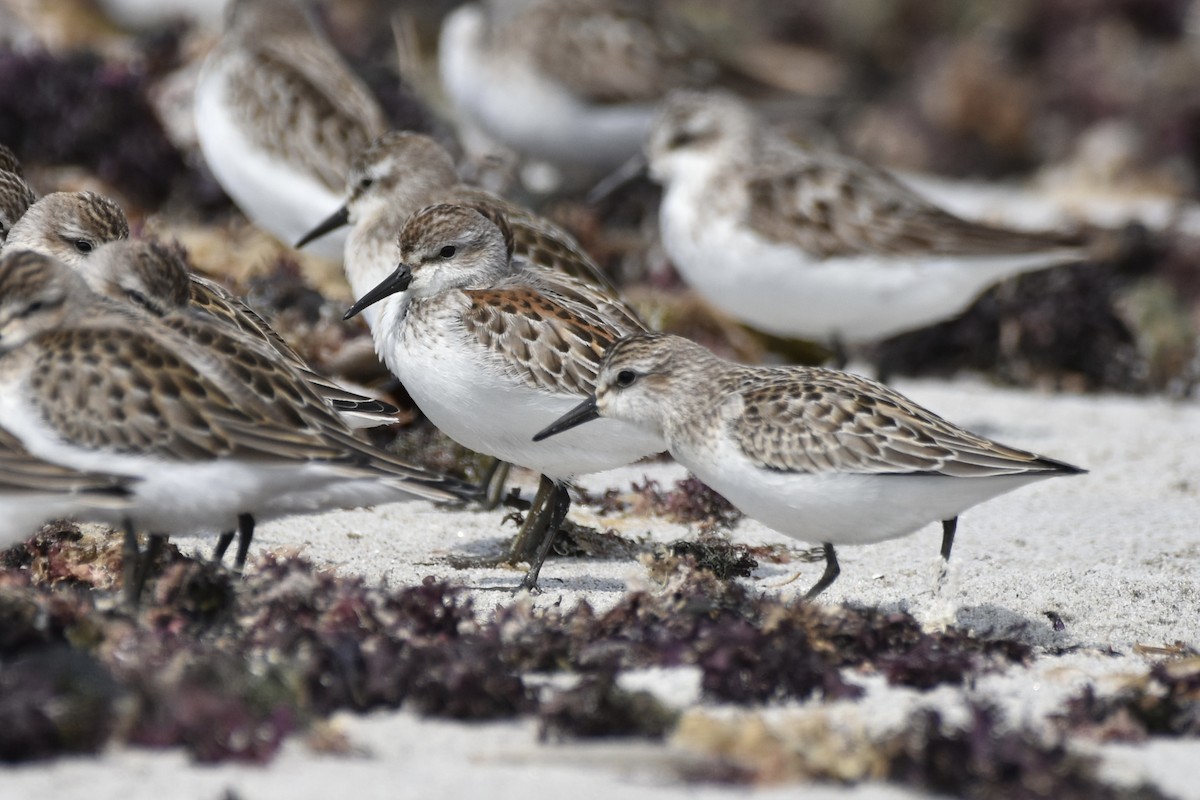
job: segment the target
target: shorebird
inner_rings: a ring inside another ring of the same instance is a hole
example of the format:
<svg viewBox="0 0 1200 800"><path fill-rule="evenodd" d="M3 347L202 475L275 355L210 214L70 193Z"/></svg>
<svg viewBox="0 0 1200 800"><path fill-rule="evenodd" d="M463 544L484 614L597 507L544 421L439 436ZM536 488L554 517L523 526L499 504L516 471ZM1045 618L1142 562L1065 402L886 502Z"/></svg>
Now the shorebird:
<svg viewBox="0 0 1200 800"><path fill-rule="evenodd" d="M15 225L1 253L23 249L50 255L78 271L95 291L122 302L129 302L159 317L168 311L189 308L203 314L211 321L267 345L309 381L354 428L393 423L396 407L342 388L315 372L264 319L224 287L189 270L180 253L159 244L128 243L129 227L124 213L116 203L96 193L52 193L33 204Z"/></svg>
<svg viewBox="0 0 1200 800"><path fill-rule="evenodd" d="M1082 260L1086 255L1074 238L1057 234L1018 231L965 220L927 201L885 172L843 155L807 151L775 134L740 101L727 93L678 92L667 98L645 146L651 175L665 187L659 216L663 246L684 280L712 305L745 324L771 334L851 344L874 341L930 325L960 314L986 289L1007 277Z"/></svg>
<svg viewBox="0 0 1200 800"><path fill-rule="evenodd" d="M636 153L650 126L657 103L671 88L706 85L718 75L718 66L702 54L696 42L656 4L616 0L493 0L460 5L444 19L438 51L441 82L454 107L464 141L491 139L525 157L563 167L609 170Z"/></svg>
<svg viewBox="0 0 1200 800"><path fill-rule="evenodd" d="M671 456L749 516L786 535L823 545L827 567L805 597L811 600L833 583L840 571L834 545L871 543L904 536L933 521L943 522L942 558L949 560L960 514L974 505L1036 481L1085 472L1076 466L991 441L954 425L878 382L837 370L801 367L752 367L726 361L683 337L646 333L627 337L609 350L596 380L594 394L536 435L534 441L550 440L593 420L620 421L652 431L666 440Z"/></svg>
<svg viewBox="0 0 1200 800"><path fill-rule="evenodd" d="M137 553L136 529L151 531L152 550L162 533L217 532L253 528L253 521L327 509L419 498L444 501L461 499L465 491L460 483L412 466L355 439L327 403L271 350L196 318L175 314L160 320L91 292L82 276L47 255L18 250L0 259L0 421L28 452L40 459L81 472L103 472L135 479L129 507L103 519L126 529L126 597L135 603L146 568Z"/></svg>
<svg viewBox="0 0 1200 800"><path fill-rule="evenodd" d="M635 425L613 421L545 445L534 445L530 438L539 428L591 392L597 368L606 349L619 338L644 329L560 288L568 279L547 280L545 271L522 266L512 260L512 237L502 217L494 219L469 206L434 205L411 217L400 236L400 267L347 311L347 318L376 303L381 304L374 331L377 351L423 412L443 432L466 447L539 472L543 477L528 519L509 552L532 562L522 586L532 589L570 502L564 481L573 476L621 466L662 450L661 438Z"/></svg>
<svg viewBox="0 0 1200 800"><path fill-rule="evenodd" d="M636 329L645 327L635 311L624 302L598 266L569 234L548 220L485 191L460 183L451 155L428 135L391 131L377 138L356 158L348 176L346 202L296 244L298 248L345 225L352 226L346 244L343 266L355 298L361 298L392 273L401 255L397 233L414 213L432 204L468 204L495 220L503 218L512 238L513 256L521 266L544 271L541 279L557 283L557 290L596 306ZM494 507L500 500L508 469L498 464L483 480L488 487L486 506ZM376 327L376 308L364 308L363 315L373 332Z"/></svg>
<svg viewBox="0 0 1200 800"><path fill-rule="evenodd" d="M197 135L206 161L223 188L253 222L286 242L293 242L337 205L352 157L385 129L385 118L374 97L318 31L310 18L294 0L231 0L224 35L205 63L196 92L195 107ZM317 250L327 258L340 259L344 242L334 236Z"/></svg>

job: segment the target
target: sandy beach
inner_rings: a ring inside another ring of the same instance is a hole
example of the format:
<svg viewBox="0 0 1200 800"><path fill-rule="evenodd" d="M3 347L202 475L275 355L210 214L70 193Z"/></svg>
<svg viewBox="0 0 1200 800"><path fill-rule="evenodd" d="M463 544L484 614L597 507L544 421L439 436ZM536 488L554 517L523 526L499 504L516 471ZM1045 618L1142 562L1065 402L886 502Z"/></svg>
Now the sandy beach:
<svg viewBox="0 0 1200 800"><path fill-rule="evenodd" d="M663 744L628 740L595 744L540 742L535 721L471 724L422 719L407 711L355 715L339 713L320 727L346 743L342 754L315 753L310 738L292 738L266 767L194 765L181 752L115 747L97 757L73 757L3 769L6 798L144 797L215 798L228 791L241 798L328 797L351 789L356 797L521 797L568 792L575 797L713 797L745 793L745 788L685 782L688 766L711 756L689 731L710 720L752 720L778 732L814 722L858 736L898 726L919 709L937 708L949 723L963 719L972 703L994 703L1011 722L1046 731L1067 698L1091 684L1101 696L1133 681L1178 644L1200 647L1200 484L1200 406L1154 398L1060 395L993 388L975 380L901 382L899 389L930 408L985 435L1087 467L1089 475L1043 482L977 507L963 516L946 584L935 596L940 531L933 526L905 539L842 550L842 575L820 601L907 610L929 630L948 625L1031 643L1035 656L1027 667L1013 666L960 686L942 686L927 692L889 686L877 676L846 674L845 679L868 689L860 701L811 700L752 710L701 703L695 670L682 667L622 676L685 712L677 729ZM542 574L543 594L530 598L511 595L521 573L505 569L453 569L446 557L496 552L513 528L498 524L504 512L442 511L421 502L275 522L261 527L253 552L299 553L330 569L398 587L432 575L468 587L481 614L514 601L571 606L584 599L601 611L616 604L628 587L647 586L646 569L636 561L550 560ZM1195 739L1154 739L1141 743L1106 743L1075 736L1071 750L1099 755L1104 780L1133 786L1148 781L1171 797L1200 798L1193 771L1200 747ZM695 535L687 527L641 516L605 516L580 507L572 513L579 522L661 542ZM819 564L796 562L761 566L748 581L759 591L789 596L803 591L819 573ZM650 463L585 478L580 484L593 491L621 488L648 475L667 485L684 475L674 464ZM867 782L852 786L807 786L808 796L889 798L921 795L886 783ZM736 542L785 544L799 553L806 547L745 519L731 534ZM757 786L760 795L794 795L795 785ZM177 540L184 551L210 548L210 540ZM798 571L800 579L775 588Z"/></svg>

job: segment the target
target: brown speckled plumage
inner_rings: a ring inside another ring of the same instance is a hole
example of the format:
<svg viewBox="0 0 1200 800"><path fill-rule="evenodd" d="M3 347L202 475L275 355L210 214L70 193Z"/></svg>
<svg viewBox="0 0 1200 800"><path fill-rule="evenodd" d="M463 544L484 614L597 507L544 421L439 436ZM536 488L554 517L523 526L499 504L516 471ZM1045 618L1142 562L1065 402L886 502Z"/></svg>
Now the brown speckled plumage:
<svg viewBox="0 0 1200 800"><path fill-rule="evenodd" d="M970 221L952 214L923 199L889 175L860 162L833 155L817 156L797 153L791 158L781 156L758 163L734 179L745 180L749 199L748 225L770 240L791 244L818 258L863 254L972 256L1036 253L1079 244L1073 239L1052 234L1026 233Z"/></svg>
<svg viewBox="0 0 1200 800"><path fill-rule="evenodd" d="M1079 238L1052 233L1024 232L962 219L918 195L888 173L845 155L807 150L775 133L744 102L725 92L674 92L665 103L650 139L651 159L682 148L716 152L720 148L722 162L703 201L724 213L733 212L750 229L769 241L795 247L814 258L869 255L892 256L998 256L1037 253L1079 246Z"/></svg>
<svg viewBox="0 0 1200 800"><path fill-rule="evenodd" d="M605 364L600 394L621 391L611 383L611 375L630 368L655 387L670 412L663 415L671 435L696 441L727 436L756 467L773 471L815 474L824 473L936 475L964 478L1078 470L1065 464L977 436L923 408L883 384L852 374L830 369L799 367L751 367L722 360L701 346L678 337L646 333L623 340L612 349Z"/></svg>
<svg viewBox="0 0 1200 800"><path fill-rule="evenodd" d="M597 371L607 349L622 335L622 331L598 314L590 313L578 306L533 289L518 286L488 290L471 290L464 292L470 303L461 317L464 329L481 343L513 373L532 387L568 394L584 395L593 390Z"/></svg>
<svg viewBox="0 0 1200 800"><path fill-rule="evenodd" d="M401 258L414 269L414 283L420 283L419 270L457 269L456 276L446 281L455 288L414 299L408 313L416 329L432 323L427 321L454 310L468 339L476 341L511 374L529 386L554 393L583 396L593 389L598 366L608 348L623 336L645 330L634 312L616 297L567 276L549 277L544 269L522 268L512 260L513 239L504 218L491 209L443 204L428 207L410 219L401 236ZM457 247L455 266L443 267L439 260L442 248L450 242Z"/></svg>
<svg viewBox="0 0 1200 800"><path fill-rule="evenodd" d="M345 390L314 372L304 359L260 316L243 301L215 282L191 272L180 248L149 240L130 241L110 242L95 252L79 270L87 279L93 290L119 302L132 303L156 317L165 318L173 315L198 316L200 321L213 324L228 335L240 336L272 353L307 380L326 400L343 404L338 410L362 413L365 418L378 414L379 423L389 420L391 407L358 394Z"/></svg>
<svg viewBox="0 0 1200 800"><path fill-rule="evenodd" d="M317 176L333 192L341 191L353 157L386 128L384 116L375 99L327 41L317 31L300 7L289 0L239 0L231 14L231 24L215 55L227 76L228 103L240 120L243 133L260 148Z"/></svg>
<svg viewBox="0 0 1200 800"><path fill-rule="evenodd" d="M470 205L501 226L511 240L511 253L520 261L551 272L566 275L610 293L616 293L615 287L595 262L569 234L550 221L489 192L460 183L451 155L432 138L420 134L392 131L380 136L356 158L350 173L348 206L352 208L367 194L386 202L386 213L368 222L371 236L391 238L413 214L432 204Z"/></svg>
<svg viewBox="0 0 1200 800"><path fill-rule="evenodd" d="M19 159L13 151L4 144L0 143L0 172L7 172L12 173L19 177L24 177L24 171Z"/></svg>
<svg viewBox="0 0 1200 800"><path fill-rule="evenodd" d="M672 88L701 85L712 80L717 71L715 64L702 58L697 42L656 4L627 0L536 0L524 4L516 14L493 14L492 47L526 55L546 75L560 83L582 100L598 103L655 102Z"/></svg>
<svg viewBox="0 0 1200 800"><path fill-rule="evenodd" d="M272 464L311 461L352 465L391 479L417 477L432 483L438 479L355 440L343 421L302 377L265 348L188 313L172 312L159 320L92 293L76 273L47 257L23 252L0 263L0 324L14 319L31 326L0 360L0 378L25 392L29 405L58 435L82 447L190 463L230 457ZM42 300L52 288L62 313ZM35 314L22 311L32 299L42 303ZM430 496L447 497L428 485Z"/></svg>
<svg viewBox="0 0 1200 800"><path fill-rule="evenodd" d="M36 196L34 192L18 173L0 169L0 247L3 246L12 227L36 201Z"/></svg>

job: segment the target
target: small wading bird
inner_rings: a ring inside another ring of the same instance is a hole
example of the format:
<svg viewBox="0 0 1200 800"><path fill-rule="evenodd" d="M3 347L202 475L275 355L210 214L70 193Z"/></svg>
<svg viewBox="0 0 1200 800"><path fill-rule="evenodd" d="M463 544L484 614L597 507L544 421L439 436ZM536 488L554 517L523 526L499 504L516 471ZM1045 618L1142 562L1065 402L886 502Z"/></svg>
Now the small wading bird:
<svg viewBox="0 0 1200 800"><path fill-rule="evenodd" d="M342 265L355 297L360 299L392 273L401 254L397 234L413 214L428 206L438 204L468 204L492 219L503 218L512 239L512 257L525 269L539 270L539 279L567 296L576 296L620 318L635 330L646 327L619 295L599 268L571 236L550 221L486 191L460 183L452 156L429 136L406 132L386 132L355 158L348 179L346 203L295 244L298 249L342 226L351 225ZM482 482L488 487L486 507L493 508L500 502L508 467L497 460ZM373 333L376 329L376 308L363 308L362 315ZM527 561L531 553L512 552L514 560Z"/></svg>
<svg viewBox="0 0 1200 800"><path fill-rule="evenodd" d="M336 205L352 158L386 127L383 112L369 91L320 33L297 0L229 0L225 33L205 62L195 93L196 134L206 161L221 186L254 223L287 243L296 240ZM316 249L325 258L340 259L344 242L335 236Z"/></svg>
<svg viewBox="0 0 1200 800"><path fill-rule="evenodd" d="M596 379L594 394L533 437L539 443L597 419L621 421L651 430L666 440L671 456L749 516L788 536L824 545L826 571L805 596L811 600L833 583L840 572L834 545L871 543L904 536L933 521L943 521L942 557L949 560L960 513L981 502L1036 481L1085 471L1065 463L1000 444L957 427L878 382L835 370L799 367L751 367L722 360L701 346L677 336L647 333L628 337L611 348Z"/></svg>
<svg viewBox="0 0 1200 800"><path fill-rule="evenodd" d="M662 450L662 441L650 431L628 423L608 420L550 443L538 445L529 440L546 421L560 415L592 391L596 372L607 348L618 339L643 328L609 307L583 284L573 285L569 277L523 266L512 259L512 235L502 215L493 219L470 206L434 205L411 217L400 236L401 262L395 272L357 302L345 315L349 318L375 303L381 303L374 330L377 351L423 412L440 430L467 448L540 472L542 479L530 514L509 552L526 556L532 565L521 586L532 589L570 503L565 481L573 476L622 466Z"/></svg>
<svg viewBox="0 0 1200 800"><path fill-rule="evenodd" d="M596 200L645 168L665 189L658 216L663 247L685 282L714 307L753 328L775 335L830 343L843 363L846 345L862 345L957 317L990 286L1018 274L1081 261L1086 255L1077 237L1054 233L1018 231L963 219L928 201L884 171L844 155L807 150L774 132L742 100L723 92L673 92L663 104L645 145L645 160L634 160L592 192Z"/></svg>
<svg viewBox="0 0 1200 800"><path fill-rule="evenodd" d="M0 417L6 430L34 457L78 472L110 474L130 478L128 507L89 510L89 516L126 529L125 589L127 600L136 603L149 564L166 533L212 533L283 516L417 498L453 502L471 494L460 483L407 464L356 439L325 400L271 350L197 319L156 318L93 293L80 275L48 256L19 250L0 258ZM151 547L145 559L138 558L137 529L151 532Z"/></svg>

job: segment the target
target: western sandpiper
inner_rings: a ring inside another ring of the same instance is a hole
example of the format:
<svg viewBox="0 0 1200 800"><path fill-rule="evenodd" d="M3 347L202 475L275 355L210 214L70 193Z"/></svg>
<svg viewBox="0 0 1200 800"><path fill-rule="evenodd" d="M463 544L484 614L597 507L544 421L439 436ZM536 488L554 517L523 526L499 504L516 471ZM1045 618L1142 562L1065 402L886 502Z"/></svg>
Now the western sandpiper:
<svg viewBox="0 0 1200 800"><path fill-rule="evenodd" d="M510 550L510 559L532 561L522 586L535 588L539 570L570 504L564 483L570 476L618 467L663 449L658 436L632 424L614 421L546 446L532 443L530 438L539 428L591 392L601 357L614 340L642 329L554 288L567 278L546 282L545 271L522 267L512 261L511 237L501 216L497 221L468 206L437 205L421 210L409 220L400 236L401 262L395 273L361 298L347 314L349 318L374 303L382 303L374 333L377 351L423 412L442 431L466 447L539 472L544 476L528 520Z"/></svg>
<svg viewBox="0 0 1200 800"><path fill-rule="evenodd" d="M219 285L190 272L180 252L161 243L150 241L119 240L102 245L77 269L93 291L120 302L132 303L201 348L211 348L220 343L212 335L217 331L224 337L238 338L274 357L304 380L349 427L370 427L392 422L397 409L391 405L347 391L317 374L267 323L240 300ZM239 519L240 540L235 558L235 568L240 570L244 564L253 530L253 519ZM222 532L216 546L215 559L220 562L233 539L233 531Z"/></svg>
<svg viewBox="0 0 1200 800"><path fill-rule="evenodd" d="M444 21L439 44L439 71L443 85L469 138L477 131L524 156L558 165L611 169L635 153L648 130L658 100L672 87L706 84L715 71L712 64L697 56L695 46L679 29L665 23L657 4L614 0L531 0L519 3L493 0L459 6Z"/></svg>
<svg viewBox="0 0 1200 800"><path fill-rule="evenodd" d="M129 226L121 207L99 194L85 193L51 193L33 205L14 228L2 252L27 249L56 258L82 274L94 291L121 302L130 302L157 316L188 308L206 315L208 319L269 346L293 368L304 374L311 384L355 427L376 426L394 421L395 406L344 389L313 371L272 327L240 299L220 285L190 271L180 254L160 244L127 242Z"/></svg>
<svg viewBox="0 0 1200 800"><path fill-rule="evenodd" d="M1016 231L965 220L931 204L881 170L845 156L806 151L768 130L747 106L729 94L679 91L668 97L645 147L651 175L665 186L659 221L664 248L684 279L709 302L745 324L778 335L851 343L873 341L936 323L959 314L989 286L1016 274L1082 260L1084 254L1071 238L1059 235Z"/></svg>
<svg viewBox="0 0 1200 800"><path fill-rule="evenodd" d="M295 0L232 0L228 9L225 34L206 62L195 93L196 129L206 161L223 188L250 219L285 242L295 241L338 204L352 158L385 129L384 115L365 85L356 77ZM318 252L329 258L341 259L344 241L336 236L323 243Z"/></svg>
<svg viewBox="0 0 1200 800"><path fill-rule="evenodd" d="M565 274L605 290L615 291L604 273L569 234L550 221L486 191L460 183L452 156L429 136L405 132L389 132L375 139L353 162L348 178L345 203L297 243L298 248L345 225L352 225L342 263L355 298L361 297L394 271L398 256L397 232L413 214L433 204L469 204L494 216L504 216L512 235L514 257L533 266ZM363 315L372 327L374 312L368 308Z"/></svg>
<svg viewBox="0 0 1200 800"><path fill-rule="evenodd" d="M272 351L201 320L176 314L159 320L93 293L79 274L48 256L19 250L0 259L0 420L33 456L76 470L105 472L140 479L132 487L132 507L105 519L125 527L129 554L126 591L135 600L146 570L137 568L135 527L158 533L220 532L254 525L252 521L326 509L421 498L442 501L460 499L462 484L406 464L355 439L329 405Z"/></svg>
<svg viewBox="0 0 1200 800"><path fill-rule="evenodd" d="M400 257L397 233L414 213L434 203L467 203L494 218L502 216L508 221L505 229L512 234L513 256L524 266L547 271L543 278L552 282L557 274L566 275L557 288L564 293L591 295L585 301L605 309L605 313L624 318L622 323L638 328L644 327L634 311L621 300L605 275L573 238L553 223L488 192L461 184L451 155L429 136L404 132L389 132L378 138L355 159L348 178L347 200L344 205L296 244L298 248L340 226L353 225L347 241L343 266L355 298L360 298L391 274ZM485 506L494 507L501 499L507 469L497 464L484 480L488 488ZM374 330L376 308L366 308L362 315Z"/></svg>
<svg viewBox="0 0 1200 800"><path fill-rule="evenodd" d="M610 350L597 377L595 394L535 436L540 442L594 419L618 420L652 430L665 439L674 458L749 516L782 533L806 541L823 543L826 571L805 596L812 600L840 574L834 545L871 543L904 536L933 521L943 522L942 557L949 560L959 514L977 504L1035 481L1085 470L968 433L878 382L835 370L798 367L750 367L722 360L698 344L676 336L647 333L625 338Z"/></svg>

